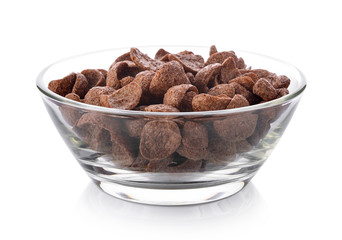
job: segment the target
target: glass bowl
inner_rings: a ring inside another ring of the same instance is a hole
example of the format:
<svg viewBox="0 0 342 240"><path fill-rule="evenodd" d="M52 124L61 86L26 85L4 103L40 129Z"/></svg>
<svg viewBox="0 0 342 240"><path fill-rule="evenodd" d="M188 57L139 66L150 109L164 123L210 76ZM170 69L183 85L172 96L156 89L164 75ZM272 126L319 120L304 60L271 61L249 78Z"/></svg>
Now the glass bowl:
<svg viewBox="0 0 342 240"><path fill-rule="evenodd" d="M233 195L245 187L270 155L289 123L306 86L306 81L303 75L296 67L271 57L244 51L235 51L238 56L243 58L248 66L264 69L287 76L292 80L288 89L290 93L280 98L267 102L240 108L214 111L192 112L149 112L114 109L85 104L65 98L49 90L48 85L49 81L62 78L72 72L80 72L85 69L106 68L119 56L129 51L128 47L84 54L59 61L45 68L38 76L37 85L50 116L63 139L89 177L105 192L118 198L141 203L163 205L186 205L214 201ZM210 47L174 46L162 46L171 52L191 51L207 59ZM185 141L185 135L190 136L191 141L195 141L206 146L190 150L179 149L179 141ZM141 51L152 57L159 47L139 47ZM158 156L151 160L147 160L141 156L141 148ZM231 50L222 45L220 49Z"/></svg>

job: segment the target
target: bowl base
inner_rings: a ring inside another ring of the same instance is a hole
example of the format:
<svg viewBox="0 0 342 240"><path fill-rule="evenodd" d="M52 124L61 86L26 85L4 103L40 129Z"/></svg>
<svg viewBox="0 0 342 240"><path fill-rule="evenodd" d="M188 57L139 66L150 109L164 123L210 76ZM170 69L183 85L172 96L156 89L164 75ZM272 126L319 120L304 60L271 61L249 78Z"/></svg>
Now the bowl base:
<svg viewBox="0 0 342 240"><path fill-rule="evenodd" d="M93 179L96 184L106 193L120 199L132 202L154 205L166 205L170 206L183 205L189 205L212 202L234 195L240 191L248 184L249 180L243 181L236 181L217 185L183 189L161 189L140 187L128 186L116 183L96 180Z"/></svg>

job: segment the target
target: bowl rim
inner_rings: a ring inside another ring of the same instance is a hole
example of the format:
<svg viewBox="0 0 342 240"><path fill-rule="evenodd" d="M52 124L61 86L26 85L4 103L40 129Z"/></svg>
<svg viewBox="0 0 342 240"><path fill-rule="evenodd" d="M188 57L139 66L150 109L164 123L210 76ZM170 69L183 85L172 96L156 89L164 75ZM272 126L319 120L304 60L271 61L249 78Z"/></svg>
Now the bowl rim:
<svg viewBox="0 0 342 240"><path fill-rule="evenodd" d="M92 105L72 100L59 95L51 91L44 83L44 76L46 72L56 64L69 60L82 57L83 56L105 52L123 50L127 50L128 47L121 47L119 48L115 48L93 51L67 57L54 62L43 69L36 78L36 86L41 93L52 100L74 107L86 110L118 115L129 116L179 116L177 117L186 116L196 116L201 117L205 116L222 115L237 113L256 110L267 108L287 103L303 93L307 85L306 79L303 73L295 66L285 61L263 54L243 50L235 49L236 52L250 54L275 61L292 68L299 74L298 85L292 92L282 97L266 102L239 108L219 110L209 111L183 112L151 112L132 110L125 110ZM167 45L163 46L153 45L148 46L137 46L137 48L165 48L169 47L171 48L180 47L205 48L209 50L210 46L180 45Z"/></svg>

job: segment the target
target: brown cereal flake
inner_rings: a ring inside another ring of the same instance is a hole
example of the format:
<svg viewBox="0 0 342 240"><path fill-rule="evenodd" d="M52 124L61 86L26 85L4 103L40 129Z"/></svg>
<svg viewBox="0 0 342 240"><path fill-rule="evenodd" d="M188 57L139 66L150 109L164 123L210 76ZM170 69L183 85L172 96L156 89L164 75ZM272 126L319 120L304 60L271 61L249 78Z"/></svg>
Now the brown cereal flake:
<svg viewBox="0 0 342 240"><path fill-rule="evenodd" d="M203 124L191 121L186 121L182 129L182 142L179 148L177 149L177 153L182 156L192 160L199 160L204 159L207 153L208 141L208 132L206 128Z"/></svg>
<svg viewBox="0 0 342 240"><path fill-rule="evenodd" d="M277 90L276 88L277 94L277 98L283 97L284 96L288 94L289 94L289 92L287 88L278 88Z"/></svg>
<svg viewBox="0 0 342 240"><path fill-rule="evenodd" d="M81 72L87 79L88 80L89 88L91 88L95 86L104 86L106 85L106 81L105 77L99 70L95 69L86 69Z"/></svg>
<svg viewBox="0 0 342 240"><path fill-rule="evenodd" d="M227 83L231 80L239 76L240 73L232 57L228 57L222 64L221 73L220 77L221 83Z"/></svg>
<svg viewBox="0 0 342 240"><path fill-rule="evenodd" d="M158 50L155 55L154 59L156 60L160 60L165 56L169 54L170 53L165 50L161 48L161 49Z"/></svg>
<svg viewBox="0 0 342 240"><path fill-rule="evenodd" d="M65 105L61 105L59 108L62 115L64 119L70 126L74 126L83 114L79 109L71 106ZM82 101L78 95L74 93L70 93L65 96L65 97L72 100L79 102L83 102Z"/></svg>
<svg viewBox="0 0 342 240"><path fill-rule="evenodd" d="M224 64L223 63L227 58L232 57L234 61L235 65L238 60L238 59L234 51L226 51L222 52L218 52L211 55L210 56L207 60L205 64L205 66L216 63Z"/></svg>
<svg viewBox="0 0 342 240"><path fill-rule="evenodd" d="M129 76L122 78L120 81L120 85L123 87L127 85L132 82L135 78L131 76Z"/></svg>
<svg viewBox="0 0 342 240"><path fill-rule="evenodd" d="M261 69L253 69L249 71L255 73L258 77L259 79L262 78L266 79L268 81L274 86L276 86L277 82L279 82L278 76L274 73L267 71L269 70Z"/></svg>
<svg viewBox="0 0 342 240"><path fill-rule="evenodd" d="M255 82L253 81L251 77L247 76L239 76L241 77L237 77L229 81L229 83L235 82L239 84L245 88L249 91L252 91L253 87Z"/></svg>
<svg viewBox="0 0 342 240"><path fill-rule="evenodd" d="M74 93L70 93L68 94L64 97L75 101L81 102L81 98L76 94Z"/></svg>
<svg viewBox="0 0 342 240"><path fill-rule="evenodd" d="M194 97L192 101L192 109L195 111L204 111L221 110L226 109L227 106L231 99L232 98L227 97L226 95L214 96L207 94L199 94Z"/></svg>
<svg viewBox="0 0 342 240"><path fill-rule="evenodd" d="M59 95L64 96L71 92L76 80L76 73L72 73L59 80L54 80L50 81L48 85L48 89Z"/></svg>
<svg viewBox="0 0 342 240"><path fill-rule="evenodd" d="M190 84L180 84L182 85L177 85L172 87L168 89L164 96L163 102L166 106L167 105L177 108L178 110L182 104L182 101L185 96L187 92L195 92L195 94L198 94L198 91L196 87Z"/></svg>
<svg viewBox="0 0 342 240"><path fill-rule="evenodd" d="M193 98L199 93L197 93L194 91L189 91L187 92L186 92L180 104L179 109L182 112L189 112L193 111L192 106L192 102Z"/></svg>
<svg viewBox="0 0 342 240"><path fill-rule="evenodd" d="M195 78L193 74L191 72L187 72L186 75L190 83L193 84Z"/></svg>
<svg viewBox="0 0 342 240"><path fill-rule="evenodd" d="M208 132L206 127L202 124L197 122L191 121L187 121L184 125L182 131L182 144L185 146L189 148L207 148L208 146Z"/></svg>
<svg viewBox="0 0 342 240"><path fill-rule="evenodd" d="M265 78L261 78L254 84L253 89L253 93L262 98L263 100L268 101L272 100L276 98L278 94L276 90L269 81L268 82Z"/></svg>
<svg viewBox="0 0 342 240"><path fill-rule="evenodd" d="M142 88L143 94L149 94L149 87L152 80L155 74L155 72L147 70L141 72L136 75L134 82L138 83L141 87Z"/></svg>
<svg viewBox="0 0 342 240"><path fill-rule="evenodd" d="M246 98L239 94L236 94L231 100L227 107L227 109L239 108L241 107L248 106L250 105Z"/></svg>
<svg viewBox="0 0 342 240"><path fill-rule="evenodd" d="M106 85L115 89L119 89L121 86L120 80L128 76L135 77L140 71L138 67L131 61L129 61L125 60L125 61L118 62L111 67L108 72L107 76Z"/></svg>
<svg viewBox="0 0 342 240"><path fill-rule="evenodd" d="M179 62L183 67L186 72L190 72L194 74L201 70L200 69L204 67L204 60L202 56L193 54L194 53L188 52L183 52L179 54L169 54L168 57L169 61L174 61L172 60Z"/></svg>
<svg viewBox="0 0 342 240"><path fill-rule="evenodd" d="M208 153L204 159L208 161L210 163L221 166L225 166L226 165L234 159L236 155L236 149L235 142L225 141L221 139L217 136L212 136L214 137L210 138L208 149Z"/></svg>
<svg viewBox="0 0 342 240"><path fill-rule="evenodd" d="M131 110L135 108L139 103L142 94L142 90L139 84L135 83L136 82L131 82L131 83L123 87L109 95L101 95L100 98L100 102L102 106L107 107L121 109L127 110Z"/></svg>
<svg viewBox="0 0 342 240"><path fill-rule="evenodd" d="M255 83L259 78L255 73L251 72L248 72L244 73L240 76L246 76L250 77L253 81ZM240 72L241 74L241 70L239 70Z"/></svg>
<svg viewBox="0 0 342 240"><path fill-rule="evenodd" d="M134 80L134 82L135 82L141 86L142 90L142 96L140 100L140 104L145 105L151 104L155 101L154 100L155 97L150 94L149 87L152 80L155 74L155 72L147 70L145 71L143 71L137 74Z"/></svg>
<svg viewBox="0 0 342 240"><path fill-rule="evenodd" d="M138 151L137 147L136 149L137 144L133 139L128 137L122 131L119 135L118 132L111 132L112 149L112 154L113 158L112 161L119 166L128 167L133 163L136 158Z"/></svg>
<svg viewBox="0 0 342 240"><path fill-rule="evenodd" d="M210 56L218 52L216 46L214 45L213 44L210 48L209 56Z"/></svg>
<svg viewBox="0 0 342 240"><path fill-rule="evenodd" d="M115 90L115 89L110 87L104 86L106 87L94 87L90 89L87 93L84 98L84 103L94 105L101 106L100 100L100 96L103 95L108 95L112 94Z"/></svg>
<svg viewBox="0 0 342 240"><path fill-rule="evenodd" d="M160 69L163 64L164 63L158 60L155 60L151 58L146 54L144 54L139 50L136 48L131 48L130 55L131 58L133 62L137 65L140 70L149 70L156 71L159 69Z"/></svg>
<svg viewBox="0 0 342 240"><path fill-rule="evenodd" d="M189 81L181 65L176 61L172 61L167 63L166 63L157 71L150 84L149 90L153 95L162 96L165 94L170 87L182 84L186 84L190 82Z"/></svg>
<svg viewBox="0 0 342 240"><path fill-rule="evenodd" d="M111 151L111 143L110 134L108 130L103 128L99 123L102 118L102 116L98 116L97 117L95 113L86 113L78 120L77 124L74 129L77 134L82 140L84 142L92 149L97 150L95 151L107 152Z"/></svg>
<svg viewBox="0 0 342 240"><path fill-rule="evenodd" d="M290 80L287 76L283 75L280 75L276 80L273 85L274 85L275 88L283 88L287 89L288 88L290 84Z"/></svg>
<svg viewBox="0 0 342 240"><path fill-rule="evenodd" d="M267 78L271 73L268 71L264 69L253 69L249 71L257 75L259 79L260 78Z"/></svg>
<svg viewBox="0 0 342 240"><path fill-rule="evenodd" d="M244 59L240 57L240 59L239 57L236 63L236 67L239 69L246 69L247 65L245 64Z"/></svg>
<svg viewBox="0 0 342 240"><path fill-rule="evenodd" d="M142 130L146 122L145 120L141 119L134 119L130 120L126 119L124 123L125 123L127 130L127 132L130 137L139 138L140 138Z"/></svg>
<svg viewBox="0 0 342 240"><path fill-rule="evenodd" d="M177 153L182 156L189 159L194 160L200 160L205 158L207 154L207 149L205 148L191 148L187 147L182 144L181 144L179 148L177 149Z"/></svg>
<svg viewBox="0 0 342 240"><path fill-rule="evenodd" d="M85 95L88 91L89 90L89 86L87 78L82 74L81 73L77 73L76 76L76 80L72 90L72 93L74 93L78 95L81 99L83 99Z"/></svg>
<svg viewBox="0 0 342 240"><path fill-rule="evenodd" d="M151 121L146 124L143 129L141 134L140 147L140 152L143 157L151 161L161 160L166 158L176 151L181 143L181 136L178 125L175 122L166 120L154 120L156 121Z"/></svg>
<svg viewBox="0 0 342 240"><path fill-rule="evenodd" d="M210 95L216 96L221 95L226 95L231 98L233 98L235 94L235 88L230 84L220 84L210 89L208 93Z"/></svg>
<svg viewBox="0 0 342 240"><path fill-rule="evenodd" d="M105 79L107 78L107 75L108 71L104 69L96 69L102 73ZM105 83L104 85L106 85Z"/></svg>
<svg viewBox="0 0 342 240"><path fill-rule="evenodd" d="M224 119L220 120L215 120L213 123L214 128L216 132L219 136L227 141L231 141L233 142L243 140L247 138L252 135L255 129L257 123L258 117L258 115L249 113L239 113L238 115L234 115L228 116Z"/></svg>
<svg viewBox="0 0 342 240"><path fill-rule="evenodd" d="M250 91L249 91L244 87L241 85L235 82L233 82L228 85L232 85L235 89L235 93L241 95L247 99L250 105L253 105L260 102L261 98L258 96L254 94Z"/></svg>
<svg viewBox="0 0 342 240"><path fill-rule="evenodd" d="M153 104L155 105L150 105L146 107L145 106L145 111L150 112L178 112L180 111L176 108L168 105L162 104Z"/></svg>
<svg viewBox="0 0 342 240"><path fill-rule="evenodd" d="M221 70L221 64L215 63L214 64L208 65L201 69L196 75L193 83L198 89L200 93L207 93L209 89L208 86L209 85L215 85L211 83L214 82L217 75L219 75Z"/></svg>

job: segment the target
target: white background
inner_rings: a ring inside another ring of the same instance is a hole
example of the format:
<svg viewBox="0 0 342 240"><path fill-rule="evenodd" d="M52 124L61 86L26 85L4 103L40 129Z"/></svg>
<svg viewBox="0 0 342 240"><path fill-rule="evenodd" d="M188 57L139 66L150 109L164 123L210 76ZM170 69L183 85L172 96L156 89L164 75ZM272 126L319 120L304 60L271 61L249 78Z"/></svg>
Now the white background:
<svg viewBox="0 0 342 240"><path fill-rule="evenodd" d="M1 42L0 49L1 78L0 145L1 154L0 191L0 239L236 239L342 239L341 148L342 123L341 112L342 73L341 69L342 43L341 31L342 13L337 1L175 1L42 1L33 0L29 1L0 1ZM130 203L110 197L97 189L76 162L57 132L45 109L35 86L35 79L42 68L59 59L81 53L110 48L147 45L225 45L229 49L243 49L270 55L292 63L302 70L307 77L308 85L298 109L276 149L246 189L233 197L208 204L184 207L159 207Z"/></svg>

